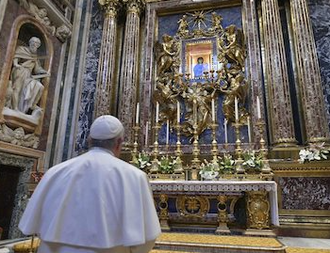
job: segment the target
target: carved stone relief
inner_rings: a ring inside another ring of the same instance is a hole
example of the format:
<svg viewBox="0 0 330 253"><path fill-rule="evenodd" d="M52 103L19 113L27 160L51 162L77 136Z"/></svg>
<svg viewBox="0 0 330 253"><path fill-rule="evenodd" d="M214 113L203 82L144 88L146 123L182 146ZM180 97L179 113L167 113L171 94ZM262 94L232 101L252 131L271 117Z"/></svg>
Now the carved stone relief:
<svg viewBox="0 0 330 253"><path fill-rule="evenodd" d="M20 127L19 127L13 130L4 124L0 125L0 140L6 142L16 145L37 149L39 145L39 137L34 134L25 134L24 128Z"/></svg>
<svg viewBox="0 0 330 253"><path fill-rule="evenodd" d="M40 8L29 0L19 0L20 5L25 9L26 9L28 13L38 20L42 25L44 25L48 32L52 35L57 37L61 42L65 42L67 38L71 37L71 31L69 27L68 27L64 24L58 27L55 27L48 16L47 9L45 8Z"/></svg>

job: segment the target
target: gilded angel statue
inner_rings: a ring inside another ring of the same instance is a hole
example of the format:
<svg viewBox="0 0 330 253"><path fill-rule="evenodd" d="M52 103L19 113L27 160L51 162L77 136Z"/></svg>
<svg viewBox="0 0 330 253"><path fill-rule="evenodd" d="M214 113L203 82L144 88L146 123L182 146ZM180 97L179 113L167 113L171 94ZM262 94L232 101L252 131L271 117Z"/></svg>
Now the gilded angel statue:
<svg viewBox="0 0 330 253"><path fill-rule="evenodd" d="M239 69L244 70L244 63L246 56L246 51L245 47L244 36L242 30L237 28L235 25L230 25L225 29L225 33L226 41L225 45L221 45L224 51L229 63L236 65L235 68Z"/></svg>
<svg viewBox="0 0 330 253"><path fill-rule="evenodd" d="M178 67L176 62L179 51L179 47L177 42L174 40L172 36L165 34L162 36L163 42L161 43L157 42L155 47L156 51L156 55L157 69L158 76L160 76L166 73L166 72L170 72L175 73L175 69Z"/></svg>
<svg viewBox="0 0 330 253"><path fill-rule="evenodd" d="M224 115L227 120L233 122L235 121L235 97L237 97L239 101L239 112L240 118L246 115L246 111L244 107L242 106L245 104L245 100L247 95L248 86L246 82L243 74L238 74L238 75L234 77L230 77L229 83L229 87L221 87L220 90L222 92L226 95L222 105Z"/></svg>

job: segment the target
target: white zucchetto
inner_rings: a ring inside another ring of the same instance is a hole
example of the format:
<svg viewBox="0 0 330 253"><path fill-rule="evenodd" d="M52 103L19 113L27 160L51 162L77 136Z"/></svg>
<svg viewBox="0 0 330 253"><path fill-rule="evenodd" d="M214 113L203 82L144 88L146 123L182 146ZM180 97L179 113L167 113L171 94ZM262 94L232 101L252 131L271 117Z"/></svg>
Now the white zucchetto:
<svg viewBox="0 0 330 253"><path fill-rule="evenodd" d="M116 117L109 115L105 115L98 117L92 124L90 130L90 137L93 139L99 140L103 140L112 139L119 136L119 134L123 132L124 128L122 124Z"/></svg>

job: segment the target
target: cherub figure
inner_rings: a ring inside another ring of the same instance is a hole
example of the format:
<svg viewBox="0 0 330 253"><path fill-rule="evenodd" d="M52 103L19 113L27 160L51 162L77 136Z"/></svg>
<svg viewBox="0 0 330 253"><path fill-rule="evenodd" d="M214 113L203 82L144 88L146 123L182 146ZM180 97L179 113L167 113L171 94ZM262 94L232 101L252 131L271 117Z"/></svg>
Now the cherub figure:
<svg viewBox="0 0 330 253"><path fill-rule="evenodd" d="M181 34L186 34L188 30L188 25L187 16L185 15L183 15L181 19L178 22L179 26L178 29L178 33Z"/></svg>
<svg viewBox="0 0 330 253"><path fill-rule="evenodd" d="M212 26L214 30L218 30L222 31L223 29L222 25L221 24L222 20L223 20L222 16L217 14L216 12L212 12L212 17L211 22L212 20Z"/></svg>

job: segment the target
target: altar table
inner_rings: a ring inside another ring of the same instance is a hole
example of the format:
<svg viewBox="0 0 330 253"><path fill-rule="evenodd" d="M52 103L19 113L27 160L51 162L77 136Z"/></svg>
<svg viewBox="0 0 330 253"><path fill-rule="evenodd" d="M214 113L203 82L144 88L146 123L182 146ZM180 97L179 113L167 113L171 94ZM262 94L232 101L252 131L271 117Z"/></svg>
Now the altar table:
<svg viewBox="0 0 330 253"><path fill-rule="evenodd" d="M209 222L215 221L219 224L216 229L216 233L225 234L231 233L228 225L238 220L237 215L237 204L239 200L243 205L243 210L239 211L246 216L245 230L254 230L258 231L267 230L275 226L279 226L278 208L277 201L277 184L273 181L240 181L236 180L212 181L156 181L150 182L152 188L161 225L164 231L171 229L170 225L178 220L187 223L198 223L202 226Z"/></svg>

